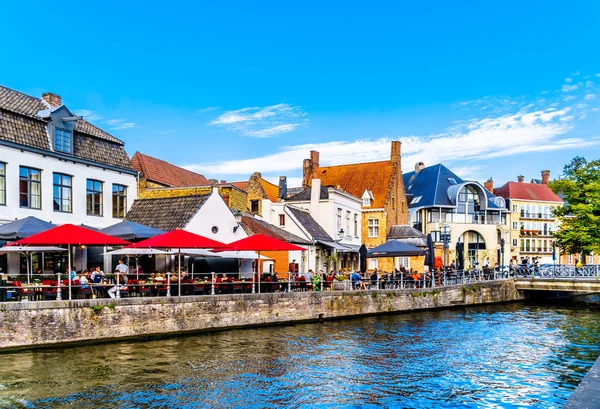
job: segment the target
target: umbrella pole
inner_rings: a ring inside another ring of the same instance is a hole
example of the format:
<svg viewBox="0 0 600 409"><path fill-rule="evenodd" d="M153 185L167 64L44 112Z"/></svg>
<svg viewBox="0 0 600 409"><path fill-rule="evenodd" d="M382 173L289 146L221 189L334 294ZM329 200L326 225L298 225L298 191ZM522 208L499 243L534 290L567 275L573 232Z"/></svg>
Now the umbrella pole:
<svg viewBox="0 0 600 409"><path fill-rule="evenodd" d="M136 254L135 259L136 275L136 280L140 281L139 280L139 270L138 261L138 257Z"/></svg>
<svg viewBox="0 0 600 409"><path fill-rule="evenodd" d="M181 249L178 249L178 296L181 296Z"/></svg>
<svg viewBox="0 0 600 409"><path fill-rule="evenodd" d="M260 293L260 288L261 272L260 255L260 251L258 251L257 265L258 277L258 293Z"/></svg>
<svg viewBox="0 0 600 409"><path fill-rule="evenodd" d="M192 281L194 277L194 271L195 257L192 257L192 261L191 274Z"/></svg>
<svg viewBox="0 0 600 409"><path fill-rule="evenodd" d="M70 301L72 296L71 287L71 261L71 246L69 243L68 248L68 291L69 301ZM58 282L59 286L61 285L60 281L59 283Z"/></svg>

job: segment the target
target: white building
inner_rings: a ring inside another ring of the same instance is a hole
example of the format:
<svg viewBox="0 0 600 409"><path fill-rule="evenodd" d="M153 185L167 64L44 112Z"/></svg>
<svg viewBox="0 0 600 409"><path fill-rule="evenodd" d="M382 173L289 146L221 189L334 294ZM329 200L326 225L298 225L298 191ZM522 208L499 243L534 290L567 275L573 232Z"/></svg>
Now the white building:
<svg viewBox="0 0 600 409"><path fill-rule="evenodd" d="M58 224L71 223L103 228L123 219L136 196L136 172L132 169L122 141L73 114L61 101L59 96L49 93L37 98L0 86L0 224L31 216ZM39 262L38 267L45 263Z"/></svg>
<svg viewBox="0 0 600 409"><path fill-rule="evenodd" d="M269 200L263 200L262 205L263 212L262 216L268 222L295 235L308 240L314 244L304 256L302 266L306 269L313 269L314 271L336 269L346 269L353 270L358 269L358 250L362 242L361 231L361 199L357 198L342 190L331 187L322 187L320 179L312 179L312 186L284 200L274 203Z"/></svg>

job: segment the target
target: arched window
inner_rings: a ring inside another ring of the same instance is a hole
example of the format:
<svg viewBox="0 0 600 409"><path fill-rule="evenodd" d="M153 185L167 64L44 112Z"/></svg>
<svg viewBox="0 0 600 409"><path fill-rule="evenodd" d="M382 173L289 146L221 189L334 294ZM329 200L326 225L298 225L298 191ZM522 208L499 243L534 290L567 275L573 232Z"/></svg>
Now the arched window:
<svg viewBox="0 0 600 409"><path fill-rule="evenodd" d="M460 191L458 196L457 209L457 216L458 222L467 223L471 223L475 222L475 214L479 211L480 199L479 194L475 188L470 185L465 185Z"/></svg>

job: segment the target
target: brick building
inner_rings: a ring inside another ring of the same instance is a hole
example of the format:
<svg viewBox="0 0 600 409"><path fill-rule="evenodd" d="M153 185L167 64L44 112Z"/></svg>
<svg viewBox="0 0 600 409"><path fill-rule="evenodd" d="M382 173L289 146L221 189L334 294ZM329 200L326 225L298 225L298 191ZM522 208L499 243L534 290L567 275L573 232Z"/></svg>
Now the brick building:
<svg viewBox="0 0 600 409"><path fill-rule="evenodd" d="M272 202L277 202L279 198L279 186L269 182L263 178L260 172L255 172L250 177L248 181L234 182L232 184L247 193L247 207L250 213L254 215L262 215L262 200L268 199Z"/></svg>
<svg viewBox="0 0 600 409"><path fill-rule="evenodd" d="M131 166L139 172L138 188L139 192L139 198L144 199L211 194L213 186L218 188L219 194L231 209L242 212L248 211L248 196L244 190L235 184L222 181L210 180L202 175L198 174L156 158L136 152L131 159Z"/></svg>
<svg viewBox="0 0 600 409"><path fill-rule="evenodd" d="M408 224L408 209L401 167L401 145L399 141L392 141L390 160L333 166L321 166L319 162L319 152L311 150L309 159L305 159L303 165L303 188L309 187L313 179L320 179L323 186L330 186L341 189L352 195L362 199L362 239L367 248L372 248L385 243L388 231L395 225ZM391 272L394 266L393 258L380 258L378 262L378 267Z"/></svg>

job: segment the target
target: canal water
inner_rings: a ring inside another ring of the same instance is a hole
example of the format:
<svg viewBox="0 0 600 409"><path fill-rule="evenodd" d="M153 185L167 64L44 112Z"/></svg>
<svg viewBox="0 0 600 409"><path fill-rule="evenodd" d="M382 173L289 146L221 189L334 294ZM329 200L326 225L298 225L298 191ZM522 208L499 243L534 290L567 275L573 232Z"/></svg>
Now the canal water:
<svg viewBox="0 0 600 409"><path fill-rule="evenodd" d="M0 407L15 408L163 408L240 407L263 408L297 407L482 408L560 408L600 354L600 304L586 301L566 304L543 305L511 304L383 316L292 326L230 331L142 342L130 342L0 355Z"/></svg>

